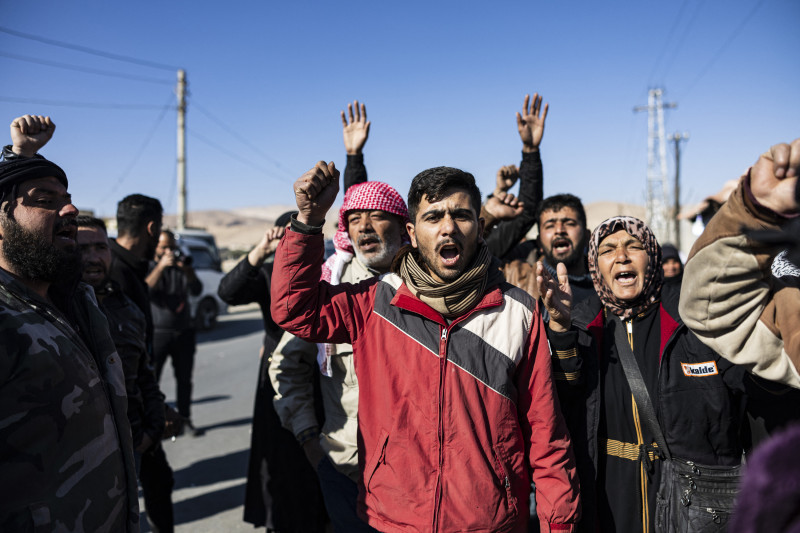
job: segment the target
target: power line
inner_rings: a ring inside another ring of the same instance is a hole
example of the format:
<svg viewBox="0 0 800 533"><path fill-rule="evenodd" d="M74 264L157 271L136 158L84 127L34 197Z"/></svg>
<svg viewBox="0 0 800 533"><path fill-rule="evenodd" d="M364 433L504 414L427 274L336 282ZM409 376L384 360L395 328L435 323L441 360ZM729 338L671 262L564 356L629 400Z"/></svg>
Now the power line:
<svg viewBox="0 0 800 533"><path fill-rule="evenodd" d="M666 80L668 73L678 56L681 49L685 43L692 28L697 19L698 14L702 9L706 1L704 0L695 4L695 10L691 16L689 22L685 25L684 30L679 39L676 45L672 50L672 53L665 65L663 70L662 79Z"/></svg>
<svg viewBox="0 0 800 533"><path fill-rule="evenodd" d="M44 65L62 69L71 70L93 74L126 79L151 83L164 84L173 85L173 81L150 77L138 76L117 72L108 71L75 65L55 62L28 56L0 52L0 56L22 61Z"/></svg>
<svg viewBox="0 0 800 533"><path fill-rule="evenodd" d="M192 104L193 108L195 108L219 126L238 141L248 147L268 161L280 170L286 173L288 177L293 177L294 173L286 168L278 161L274 159L265 153L258 147L223 122L201 106L193 99Z"/></svg>
<svg viewBox="0 0 800 533"><path fill-rule="evenodd" d="M146 148L152 139L156 130L168 111L173 108L172 99L171 95L169 100L164 106L146 135L144 140L139 148L136 152L133 159L124 171L120 175L116 182L109 191L100 201L101 204L107 200L119 187L129 175L144 153Z"/></svg>
<svg viewBox="0 0 800 533"><path fill-rule="evenodd" d="M259 165L251 161L221 147L216 143L190 130L189 134L193 137L202 142L233 159L254 169L264 174L268 177L282 183L287 183L287 181L273 175L268 171Z"/></svg>
<svg viewBox="0 0 800 533"><path fill-rule="evenodd" d="M0 96L0 101L18 103L64 107L90 108L97 109L119 109L132 110L155 109L161 109L161 106L149 104L129 104L107 103L80 102L53 100L43 100L28 98L23 98Z"/></svg>
<svg viewBox="0 0 800 533"><path fill-rule="evenodd" d="M654 78L660 64L667 50L673 36L678 27L679 23L682 19L682 17L689 0L685 0L682 4L664 43L664 45L658 57L654 63L653 69L649 77L650 85L654 85Z"/></svg>
<svg viewBox="0 0 800 533"><path fill-rule="evenodd" d="M766 0L759 0L756 4L737 27L733 31L728 38L707 63L700 70L698 75L689 85L682 96L683 99L711 69L714 64L718 61L725 51L733 42L738 36L741 31L744 30L750 20L764 3Z"/></svg>
<svg viewBox="0 0 800 533"><path fill-rule="evenodd" d="M0 32L15 36L21 38L41 42L49 45L78 51L106 58L144 66L172 71L176 71L179 67L164 64L122 55L107 52L79 45L59 41L21 32L0 26Z"/></svg>

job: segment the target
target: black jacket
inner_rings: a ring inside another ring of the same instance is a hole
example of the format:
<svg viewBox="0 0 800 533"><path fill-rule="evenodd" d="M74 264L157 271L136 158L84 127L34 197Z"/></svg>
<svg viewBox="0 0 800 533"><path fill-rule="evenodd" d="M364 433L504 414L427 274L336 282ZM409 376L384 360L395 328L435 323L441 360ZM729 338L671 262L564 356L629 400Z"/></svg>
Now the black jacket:
<svg viewBox="0 0 800 533"><path fill-rule="evenodd" d="M122 360L128 403L128 416L131 426L134 447L139 445L145 432L156 442L160 441L165 426L165 416L164 397L159 389L153 370L149 365L145 338L146 322L144 315L132 300L122 293L117 284L110 280L101 291L97 291L99 305L108 320L110 332L118 353Z"/></svg>
<svg viewBox="0 0 800 533"><path fill-rule="evenodd" d="M682 323L677 312L677 295L664 294L657 307L633 319L634 352L651 397L662 432L672 455L702 464L730 466L740 464L742 456L743 389L744 369L730 363L704 345ZM567 333L549 332L553 353L553 370L561 404L573 441L581 485L584 529L593 529L597 519L598 504L613 496L603 493L608 485L602 482L601 454L606 454L606 439L616 424L614 417L633 417L629 411L613 412L605 404L605 395L630 398L630 390L622 372L614 339L614 328L623 324L606 313L596 294L573 309L573 328ZM655 460L646 465L652 485L657 486L661 461ZM631 489L629 507L638 513L642 506ZM653 437L643 428L643 443L653 443ZM648 504L651 518L655 507L655 497ZM614 372L618 376L616 382L609 381ZM613 390L604 390L612 382ZM626 480L611 480L623 484Z"/></svg>

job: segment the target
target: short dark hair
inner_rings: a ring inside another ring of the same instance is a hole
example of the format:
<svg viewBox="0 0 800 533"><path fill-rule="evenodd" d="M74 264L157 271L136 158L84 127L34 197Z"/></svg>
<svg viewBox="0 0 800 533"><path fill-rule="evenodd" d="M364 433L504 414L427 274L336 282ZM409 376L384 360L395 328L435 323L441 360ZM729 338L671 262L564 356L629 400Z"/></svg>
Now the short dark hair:
<svg viewBox="0 0 800 533"><path fill-rule="evenodd" d="M416 223L417 208L424 197L431 203L439 201L444 198L448 190L457 188L466 190L470 197L471 206L476 213L476 217L480 216L481 202L481 195L473 174L451 167L434 167L421 172L413 178L408 195L408 207L409 217L412 223Z"/></svg>
<svg viewBox="0 0 800 533"><path fill-rule="evenodd" d="M160 200L139 194L132 194L124 198L118 203L117 212L117 219L118 235L123 236L139 236L150 222L162 223L163 209Z"/></svg>
<svg viewBox="0 0 800 533"><path fill-rule="evenodd" d="M578 215L579 221L586 229L587 223L585 210L580 198L571 194L566 193L551 196L543 200L539 206L536 215L536 225L540 223L542 213L546 211L559 211L565 208L572 208Z"/></svg>
<svg viewBox="0 0 800 533"><path fill-rule="evenodd" d="M86 215L78 215L76 218L77 227L83 227L96 228L100 229L107 234L107 228L105 222L101 219L92 216Z"/></svg>

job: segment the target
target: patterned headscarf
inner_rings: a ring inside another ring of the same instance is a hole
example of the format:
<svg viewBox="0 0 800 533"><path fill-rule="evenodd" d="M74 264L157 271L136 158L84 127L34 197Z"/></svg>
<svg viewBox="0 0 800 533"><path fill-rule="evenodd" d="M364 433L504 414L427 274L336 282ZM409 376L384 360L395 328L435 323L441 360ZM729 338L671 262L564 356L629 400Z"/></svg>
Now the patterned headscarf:
<svg viewBox="0 0 800 533"><path fill-rule="evenodd" d="M367 181L350 187L345 194L343 204L339 211L337 231L332 241L338 253L329 259L323 266L323 274L322 279L330 282L336 255L344 254L339 259L344 259L344 263L349 262L354 250L348 231L347 213L356 210L381 210L396 215L402 219L402 243L409 243L408 235L405 231L405 224L409 222L407 206L402 196L392 187L385 183L374 181Z"/></svg>
<svg viewBox="0 0 800 533"><path fill-rule="evenodd" d="M339 211L338 228L333 240L336 252L328 258L322 267L321 280L326 281L334 285L338 285L346 265L352 260L354 249L348 231L347 212L357 210L381 210L396 215L402 219L402 240L405 244L410 241L404 224L409 221L406 204L401 195L392 187L385 183L373 181L367 181L350 187L345 194L343 204ZM330 358L335 352L335 346L327 343L319 343L317 359L322 375L332 377Z"/></svg>
<svg viewBox="0 0 800 533"><path fill-rule="evenodd" d="M589 244L588 263L595 290L605 307L623 319L629 319L644 311L660 299L663 279L661 248L650 228L640 219L627 216L616 216L608 219L600 224L592 233ZM611 290L606 284L597 266L598 252L599 245L605 238L619 230L623 230L640 241L644 245L649 261L641 294L634 301L623 301L616 298Z"/></svg>

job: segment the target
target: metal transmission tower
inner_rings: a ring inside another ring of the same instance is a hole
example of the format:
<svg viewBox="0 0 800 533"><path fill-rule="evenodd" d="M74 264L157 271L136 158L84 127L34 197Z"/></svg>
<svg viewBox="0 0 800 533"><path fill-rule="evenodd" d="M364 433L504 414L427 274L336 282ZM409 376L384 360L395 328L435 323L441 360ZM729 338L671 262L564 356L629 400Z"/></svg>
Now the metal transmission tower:
<svg viewBox="0 0 800 533"><path fill-rule="evenodd" d="M648 224L660 242L673 241L673 226L668 222L671 218L668 185L666 154L666 138L664 129L664 108L675 108L678 104L670 103L664 103L662 99L663 89L657 88L648 91L648 106L636 106L633 112L648 111L648 157L647 180L647 212Z"/></svg>

